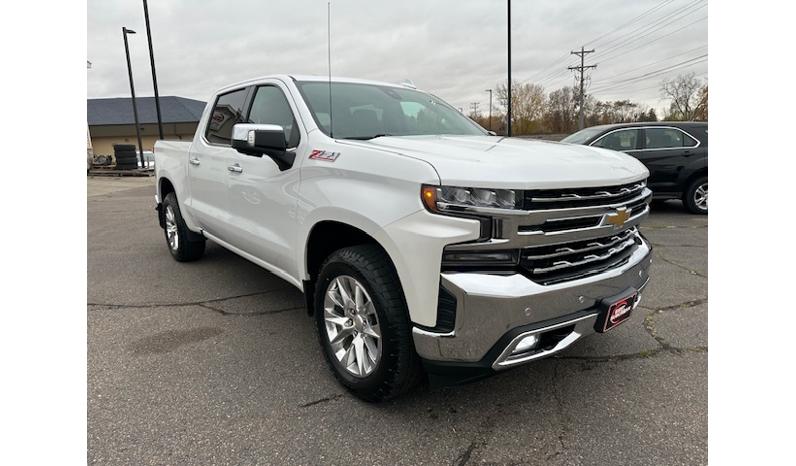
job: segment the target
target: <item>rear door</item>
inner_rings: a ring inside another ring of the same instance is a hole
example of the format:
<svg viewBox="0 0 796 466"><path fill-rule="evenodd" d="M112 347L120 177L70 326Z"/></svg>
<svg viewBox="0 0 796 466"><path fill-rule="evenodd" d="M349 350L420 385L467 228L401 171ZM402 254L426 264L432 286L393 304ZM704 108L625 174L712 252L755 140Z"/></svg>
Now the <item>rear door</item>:
<svg viewBox="0 0 796 466"><path fill-rule="evenodd" d="M244 110L249 88L242 88L219 95L216 99L212 112L200 137L196 137L189 154L188 168L191 187L191 210L196 220L205 231L227 242L230 237L227 187L229 166L233 164L237 151L231 148L232 125L243 121Z"/></svg>
<svg viewBox="0 0 796 466"><path fill-rule="evenodd" d="M274 80L253 88L247 123L277 125L284 128L289 150L297 152L294 165L282 171L269 155L255 156L234 152L232 163L236 170L228 172L228 192L232 242L246 252L273 266L276 273L283 272L291 277L296 277L297 225L297 213L299 174L299 165L307 151L307 137L298 123L296 108L289 92L280 81Z"/></svg>
<svg viewBox="0 0 796 466"><path fill-rule="evenodd" d="M651 189L659 193L674 192L678 191L677 182L680 173L696 150L700 143L677 127L647 127L643 128L642 148L635 156L646 165L650 172L650 177L648 183Z"/></svg>

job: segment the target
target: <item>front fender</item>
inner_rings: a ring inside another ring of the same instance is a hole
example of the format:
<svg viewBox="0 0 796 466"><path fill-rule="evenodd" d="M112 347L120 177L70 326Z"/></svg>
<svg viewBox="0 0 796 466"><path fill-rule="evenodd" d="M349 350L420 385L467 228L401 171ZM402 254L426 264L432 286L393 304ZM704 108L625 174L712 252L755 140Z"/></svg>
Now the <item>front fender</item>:
<svg viewBox="0 0 796 466"><path fill-rule="evenodd" d="M322 221L333 221L347 224L363 231L376 240L389 256L395 267L402 287L409 311L410 319L415 323L430 327L436 326L437 305L442 251L445 245L477 239L480 234L480 223L475 220L436 215L420 209L383 227L357 212L337 207L329 207L313 212L312 221L307 221L304 225L309 225L303 233L303 238L308 238L313 226ZM303 280L309 279L305 244L299 269Z"/></svg>

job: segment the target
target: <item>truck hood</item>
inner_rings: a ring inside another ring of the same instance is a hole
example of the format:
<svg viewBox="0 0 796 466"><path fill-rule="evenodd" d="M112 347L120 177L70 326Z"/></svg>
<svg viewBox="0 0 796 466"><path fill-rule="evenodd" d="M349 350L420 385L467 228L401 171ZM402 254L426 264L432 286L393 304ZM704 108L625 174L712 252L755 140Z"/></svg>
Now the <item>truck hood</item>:
<svg viewBox="0 0 796 466"><path fill-rule="evenodd" d="M457 186L526 189L546 189L603 186L628 183L648 177L648 170L636 159L623 153L592 147L537 140L491 136L442 136L416 136L382 137L366 141L345 141L355 145L386 150L427 161L435 168L443 184Z"/></svg>

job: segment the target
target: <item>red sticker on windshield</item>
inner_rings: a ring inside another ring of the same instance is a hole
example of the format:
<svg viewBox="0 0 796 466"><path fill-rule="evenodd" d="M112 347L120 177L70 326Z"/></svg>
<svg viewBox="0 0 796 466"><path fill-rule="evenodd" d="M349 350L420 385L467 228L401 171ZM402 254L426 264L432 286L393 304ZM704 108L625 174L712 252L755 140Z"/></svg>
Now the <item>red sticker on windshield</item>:
<svg viewBox="0 0 796 466"><path fill-rule="evenodd" d="M309 159L326 161L330 162L334 162L339 156L341 152L336 152L321 150L313 149L310 154Z"/></svg>

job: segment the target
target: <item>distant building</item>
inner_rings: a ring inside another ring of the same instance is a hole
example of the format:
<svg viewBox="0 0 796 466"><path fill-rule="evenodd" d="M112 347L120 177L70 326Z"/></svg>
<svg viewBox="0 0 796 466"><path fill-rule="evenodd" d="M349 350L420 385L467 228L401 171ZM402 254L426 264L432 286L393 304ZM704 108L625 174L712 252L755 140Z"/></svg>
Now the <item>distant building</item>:
<svg viewBox="0 0 796 466"><path fill-rule="evenodd" d="M87 100L87 116L93 153L99 155L108 155L113 153L113 144L120 143L137 144L131 98L99 98ZM160 101L164 138L170 140L192 140L206 102L175 96L161 96ZM151 151L158 137L157 118L154 97L136 97L143 150Z"/></svg>

